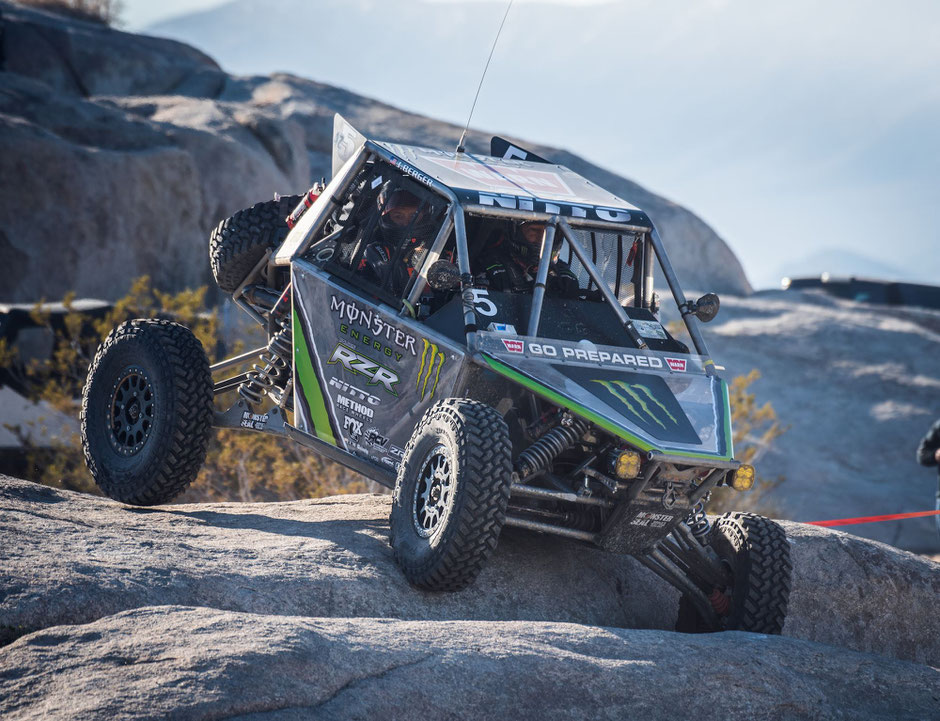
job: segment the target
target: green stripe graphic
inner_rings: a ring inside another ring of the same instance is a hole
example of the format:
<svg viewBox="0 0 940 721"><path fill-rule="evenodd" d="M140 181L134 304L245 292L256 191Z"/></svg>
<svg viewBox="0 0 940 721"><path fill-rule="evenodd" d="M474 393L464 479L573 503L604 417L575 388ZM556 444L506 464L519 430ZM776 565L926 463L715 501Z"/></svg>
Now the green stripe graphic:
<svg viewBox="0 0 940 721"><path fill-rule="evenodd" d="M295 372L299 381L300 390L304 395L310 409L315 435L321 439L333 445L338 445L333 435L325 402L311 359L305 338L302 322L295 308L292 313L293 323L293 338L295 346L294 359Z"/></svg>

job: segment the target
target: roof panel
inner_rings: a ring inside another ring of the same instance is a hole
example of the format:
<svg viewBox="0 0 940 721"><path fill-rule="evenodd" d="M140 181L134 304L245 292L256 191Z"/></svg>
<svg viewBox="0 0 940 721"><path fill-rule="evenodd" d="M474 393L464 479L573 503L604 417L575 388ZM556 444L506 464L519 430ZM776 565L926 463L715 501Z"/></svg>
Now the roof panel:
<svg viewBox="0 0 940 721"><path fill-rule="evenodd" d="M643 213L638 208L561 165L538 163L515 159L507 159L490 156L451 152L385 142L376 142L381 147L450 188L468 193L494 193L561 203L573 203Z"/></svg>

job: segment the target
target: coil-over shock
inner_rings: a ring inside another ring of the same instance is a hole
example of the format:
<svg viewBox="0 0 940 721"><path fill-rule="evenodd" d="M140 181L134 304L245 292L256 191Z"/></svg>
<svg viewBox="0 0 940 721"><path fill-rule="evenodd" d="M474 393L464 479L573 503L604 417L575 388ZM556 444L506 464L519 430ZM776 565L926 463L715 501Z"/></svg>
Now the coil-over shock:
<svg viewBox="0 0 940 721"><path fill-rule="evenodd" d="M286 301L289 296L289 285L275 304L271 311L269 321L269 341L265 351L259 356L259 363L255 363L247 374L247 379L237 389L240 396L252 405L260 405L263 401L264 395L276 388L281 388L284 394L285 383L289 380L292 360L292 328L290 314L286 309L290 306Z"/></svg>
<svg viewBox="0 0 940 721"><path fill-rule="evenodd" d="M555 458L569 448L581 438L587 430L589 424L581 419L565 416L560 423L546 432L530 446L521 452L516 462L516 470L523 479L534 474L539 471L550 469Z"/></svg>
<svg viewBox="0 0 940 721"><path fill-rule="evenodd" d="M710 497L711 493L710 490L704 498L700 499L690 511L684 522L689 528L692 533L700 542L705 543L708 535L711 529L710 523L706 515L705 508L706 504Z"/></svg>

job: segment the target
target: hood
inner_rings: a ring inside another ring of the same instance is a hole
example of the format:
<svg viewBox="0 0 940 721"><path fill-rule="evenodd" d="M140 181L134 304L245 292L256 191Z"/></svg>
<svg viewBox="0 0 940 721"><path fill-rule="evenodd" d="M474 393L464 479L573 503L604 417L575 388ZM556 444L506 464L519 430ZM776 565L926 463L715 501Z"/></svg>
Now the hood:
<svg viewBox="0 0 940 721"><path fill-rule="evenodd" d="M475 347L476 357L482 365L621 438L639 450L725 461L733 458L730 405L727 384L721 377L704 373L706 359L701 356L636 350L597 345L585 341L574 343L479 331Z"/></svg>

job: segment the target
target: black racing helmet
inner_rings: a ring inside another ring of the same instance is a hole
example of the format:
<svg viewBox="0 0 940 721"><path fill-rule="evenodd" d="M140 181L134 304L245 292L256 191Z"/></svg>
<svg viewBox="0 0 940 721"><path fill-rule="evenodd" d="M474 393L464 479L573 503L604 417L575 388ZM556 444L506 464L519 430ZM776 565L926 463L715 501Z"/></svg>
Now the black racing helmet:
<svg viewBox="0 0 940 721"><path fill-rule="evenodd" d="M377 197L377 203L380 216L379 222L383 231L394 234L407 232L416 235L427 230L431 220L431 206L426 200L422 200L415 192L403 186L399 180L393 178L384 184Z"/></svg>
<svg viewBox="0 0 940 721"><path fill-rule="evenodd" d="M512 241L513 254L519 259L529 264L534 264L538 262L540 256L541 246L545 228L547 224L541 221L525 221L515 226ZM557 254L561 246L561 236L557 232L552 253Z"/></svg>

